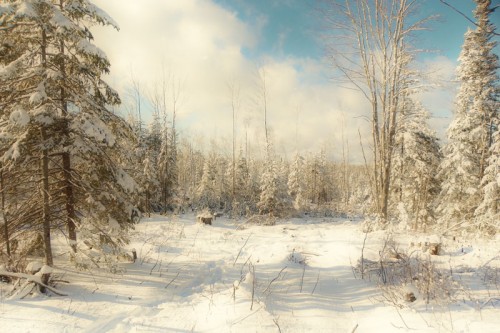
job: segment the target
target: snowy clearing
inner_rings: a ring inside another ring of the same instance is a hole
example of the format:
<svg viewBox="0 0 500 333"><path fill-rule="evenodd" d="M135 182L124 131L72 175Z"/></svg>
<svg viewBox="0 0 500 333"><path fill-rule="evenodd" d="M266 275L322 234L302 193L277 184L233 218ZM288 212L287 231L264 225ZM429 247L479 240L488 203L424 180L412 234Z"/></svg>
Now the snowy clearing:
<svg viewBox="0 0 500 333"><path fill-rule="evenodd" d="M67 254L61 252L65 245L63 239L56 239L56 272L63 281L56 287L70 296L65 297L37 294L14 300L6 297L10 285L1 284L0 325L5 332L309 332L498 332L500 307L499 277L500 263L498 239L470 241L442 239L444 254L430 258L437 267L443 267L459 286L453 296L453 302L432 302L428 305L419 294L413 303L392 304L377 286L379 278L374 274L362 281L354 267L360 257L364 239L360 221L327 218L293 219L271 226L260 226L219 218L210 226L197 223L194 215L167 218L159 216L143 220L131 234L130 250L135 249L138 256L137 262L120 264L121 271L115 274L103 270L77 271L68 263ZM387 232L368 233L363 256L376 261L387 237ZM402 233L393 236L399 247L404 248L419 238ZM430 238L423 234L421 241Z"/></svg>

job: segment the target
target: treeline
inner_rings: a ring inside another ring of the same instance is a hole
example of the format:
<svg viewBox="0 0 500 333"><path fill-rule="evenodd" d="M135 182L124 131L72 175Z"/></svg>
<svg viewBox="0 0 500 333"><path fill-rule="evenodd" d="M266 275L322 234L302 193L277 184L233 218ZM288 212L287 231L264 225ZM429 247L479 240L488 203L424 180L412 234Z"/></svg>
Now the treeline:
<svg viewBox="0 0 500 333"><path fill-rule="evenodd" d="M224 212L235 218L246 217L257 214L280 217L303 213L316 213L330 216L336 214L361 214L367 209L366 203L370 193L368 180L363 166L332 162L326 156L325 150L303 156L296 154L291 162L278 157L272 161L272 165L269 172L265 161L247 153L244 149L239 149L235 156L234 165L231 154L221 152L215 143L206 151L189 140L181 140L175 146L162 132L174 132L170 126L158 132L158 126L154 125L150 129L143 130L140 141L142 144L135 150L137 163L133 167L133 173L141 186L140 207L145 214L153 212L160 213L170 212L181 213L208 209L214 212Z"/></svg>
<svg viewBox="0 0 500 333"><path fill-rule="evenodd" d="M370 175L372 163L354 165L348 162L347 147L340 147L344 152L340 161L333 161L324 150L303 154L297 153L288 161L275 153L271 144L264 154L254 154L246 143L232 153L225 143L212 142L209 148L196 146L193 141L186 138L178 141L175 128L166 116L161 122L157 119L149 126L140 125L137 119L131 121L134 132L141 133L135 153L136 163L131 170L142 189L139 202L142 211L146 213L154 212L159 213L170 212L181 213L206 209L223 212L234 218L250 217L254 215L263 215L271 217L283 217L308 215L325 216L347 216L376 215L377 211L374 188ZM393 169L393 185L390 192L389 211L391 218L402 220L413 230L424 230L436 223L436 202L440 189L437 173L442 157L439 143L435 133L428 126L429 113L418 103L408 99L401 114L402 120L396 136Z"/></svg>
<svg viewBox="0 0 500 333"><path fill-rule="evenodd" d="M0 4L0 207L2 215L2 259L12 271L25 256L42 255L47 266L53 266L51 235L55 230L65 236L70 257L78 265L110 263L121 251L138 213L181 213L206 209L223 212L234 218L248 218L256 215L269 219L307 214L321 216L359 215L374 216L382 228L392 221L405 224L409 230L463 231L493 235L499 230L500 156L498 56L494 54L494 26L488 18L493 11L490 0L476 0L476 29L467 31L458 70L460 84L455 119L449 127L447 143L441 147L435 133L428 126L429 114L414 97L418 78L410 66L414 58L402 36L412 31L402 30L411 2L386 0L378 2L376 9L370 1L357 0L366 11L370 10L384 23L373 36L362 35L376 32L363 17L340 6L334 15L346 14L363 42L355 45L361 57L348 59L349 66L359 60L359 71L342 63L342 54L336 54L336 64L365 95L371 107L372 144L363 148L364 164L351 165L344 146L341 161L332 161L325 150L294 155L289 161L276 154L267 122L267 96L265 71L260 74L261 102L266 146L248 150L248 144L236 143L233 100L233 140L229 147L214 142L208 149L177 133L176 122L180 92L175 80L158 82L146 98L153 109L153 121L146 127L141 120L140 88L134 83L136 121L128 123L109 109L121 102L118 94L101 79L109 70L110 62L94 43L90 28L97 24L118 27L109 16L87 0L44 0L32 1L10 0ZM388 11L397 5L400 11ZM254 154L260 148L264 154Z"/></svg>

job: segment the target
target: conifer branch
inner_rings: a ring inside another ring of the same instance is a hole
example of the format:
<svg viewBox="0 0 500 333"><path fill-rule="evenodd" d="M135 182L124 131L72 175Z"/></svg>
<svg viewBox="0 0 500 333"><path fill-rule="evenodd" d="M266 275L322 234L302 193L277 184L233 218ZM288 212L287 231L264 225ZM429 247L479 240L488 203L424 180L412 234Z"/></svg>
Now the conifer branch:
<svg viewBox="0 0 500 333"><path fill-rule="evenodd" d="M449 7L456 12L462 16L471 23L477 27L479 27L479 25L473 20L468 16L454 6L448 3L447 1L443 0L439 0L440 2ZM495 11L496 9L500 7L500 5L498 5L490 9L490 11L491 13ZM500 36L500 34L495 32L496 29L494 28L491 32L492 34L496 36Z"/></svg>

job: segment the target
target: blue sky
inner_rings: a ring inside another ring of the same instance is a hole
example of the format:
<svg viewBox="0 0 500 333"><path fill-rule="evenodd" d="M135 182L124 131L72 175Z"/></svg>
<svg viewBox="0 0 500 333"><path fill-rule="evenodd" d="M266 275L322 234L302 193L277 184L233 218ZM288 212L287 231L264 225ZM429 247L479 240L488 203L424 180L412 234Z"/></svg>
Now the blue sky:
<svg viewBox="0 0 500 333"><path fill-rule="evenodd" d="M258 57L264 54L271 54L278 57L294 56L299 57L312 57L316 58L321 56L322 52L321 46L318 39L315 35L318 28L318 20L315 14L314 1L300 0L277 0L273 1L265 0L255 0L251 1L239 0L215 0L215 2L234 12L243 21L250 22L253 26L261 28L261 38L256 48L252 50L244 50L250 57Z"/></svg>
<svg viewBox="0 0 500 333"><path fill-rule="evenodd" d="M313 0L215 0L215 2L235 13L240 19L255 26L260 26L259 22L264 21L259 42L256 48L251 50L245 50L250 57L258 57L264 54L271 54L277 57L284 57L289 56L318 58L322 56L323 52L321 41L317 36L321 28L321 21L317 12L317 1ZM463 36L468 26L473 25L461 15L442 3L438 0L421 0L420 15L424 17L438 15L437 19L429 24L429 31L421 32L419 41L421 46L453 59L458 57L463 40ZM463 13L473 18L474 0L448 0L448 2ZM500 9L492 15L492 21L500 22Z"/></svg>

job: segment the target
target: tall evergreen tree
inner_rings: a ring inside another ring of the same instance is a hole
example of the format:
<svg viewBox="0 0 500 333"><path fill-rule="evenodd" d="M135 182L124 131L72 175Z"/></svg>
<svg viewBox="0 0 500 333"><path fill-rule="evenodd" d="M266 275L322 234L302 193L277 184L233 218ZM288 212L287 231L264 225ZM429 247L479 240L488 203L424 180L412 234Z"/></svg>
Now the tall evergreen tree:
<svg viewBox="0 0 500 333"><path fill-rule="evenodd" d="M476 29L467 31L465 35L465 39L459 59L460 63L457 72L458 79L461 85L457 96L455 117L448 130L448 143L444 149L444 159L441 165L440 176L443 181L439 208L442 223L449 225L471 220L482 199L482 194L480 186L489 158L490 150L493 140L493 132L498 126L498 98L499 94L498 85L498 56L494 54L495 43L492 39L494 27L489 18L492 11L491 0L476 0L477 5L474 13L477 23Z"/></svg>
<svg viewBox="0 0 500 333"><path fill-rule="evenodd" d="M289 194L293 200L294 208L300 211L304 205L304 195L303 174L304 160L302 156L296 153L294 160L289 173L288 180L288 184Z"/></svg>
<svg viewBox="0 0 500 333"><path fill-rule="evenodd" d="M283 213L283 209L282 204L280 201L280 187L279 180L280 182L278 171L279 173L278 167L276 161L270 160L266 162L265 170L261 177L260 198L257 206L259 210L260 214L268 214L271 216L279 216Z"/></svg>
<svg viewBox="0 0 500 333"><path fill-rule="evenodd" d="M496 131L496 132L493 138L493 143L490 149L490 156L487 161L488 165L485 170L485 174L482 181L483 200L475 212L478 228L486 232L494 235L500 231L500 129Z"/></svg>
<svg viewBox="0 0 500 333"><path fill-rule="evenodd" d="M178 182L177 157L177 148L176 144L177 140L175 129L172 125L171 129L165 115L164 116L163 127L161 130L161 144L158 158L159 176L161 187L162 204L164 212L165 211L173 207L173 200Z"/></svg>
<svg viewBox="0 0 500 333"><path fill-rule="evenodd" d="M305 190L308 201L314 204L318 204L319 205L328 202L329 198L329 191L332 186L328 172L328 167L326 157L324 150L322 150L314 155L310 155L306 161L306 168L305 177L307 185Z"/></svg>
<svg viewBox="0 0 500 333"><path fill-rule="evenodd" d="M396 149L394 155L394 181L391 193L393 209L398 211L401 217L405 216L408 220L404 221L414 230L423 230L434 221L434 201L440 189L436 175L440 160L440 149L436 135L428 126L429 113L418 103L408 99L405 103L405 109L402 115L400 126L396 135Z"/></svg>
<svg viewBox="0 0 500 333"><path fill-rule="evenodd" d="M39 153L43 162L41 168L43 183L43 221L50 222L49 228L62 221L66 224L69 243L74 252L77 248L77 230L95 245L111 245L115 247L125 240L124 232L130 224L131 200L135 186L134 182L123 169L121 147L127 147L126 142L134 139L129 127L118 117L107 109L107 105L119 103L120 99L115 91L102 80L102 76L109 71L110 64L103 52L92 43L92 35L88 27L98 24L117 26L115 22L104 12L87 0L29 1L16 0L8 2L9 10L3 11L1 21L7 26L2 31L2 40L15 41L16 48L7 50L8 61L0 70L2 102L1 112L2 124L1 131L5 150L2 158L5 167L20 168L31 157Z"/></svg>
<svg viewBox="0 0 500 333"><path fill-rule="evenodd" d="M249 168L247 161L244 155L242 150L240 150L238 158L236 165L236 169L234 175L235 179L234 194L232 206L233 212L237 215L244 216L247 210L247 206L250 204L251 192L251 188L252 186L250 177Z"/></svg>
<svg viewBox="0 0 500 333"><path fill-rule="evenodd" d="M196 200L199 208L207 208L214 209L217 205L217 199L216 195L217 191L217 180L216 159L215 154L211 153L210 156L206 157L204 163L203 170L203 174L196 193Z"/></svg>

